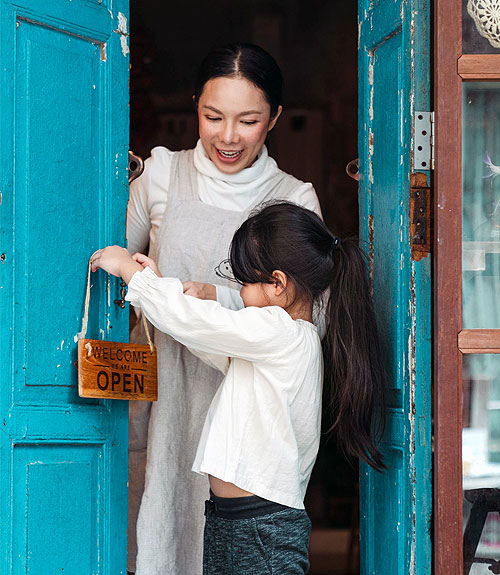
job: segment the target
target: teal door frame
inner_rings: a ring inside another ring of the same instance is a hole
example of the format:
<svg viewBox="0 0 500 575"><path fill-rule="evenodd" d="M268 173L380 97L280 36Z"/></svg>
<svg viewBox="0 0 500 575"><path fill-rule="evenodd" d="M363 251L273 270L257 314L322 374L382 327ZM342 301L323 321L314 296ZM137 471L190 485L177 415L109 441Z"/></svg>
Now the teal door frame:
<svg viewBox="0 0 500 575"><path fill-rule="evenodd" d="M410 230L410 192L411 176L416 170L412 160L415 111L430 111L430 0L359 0L359 113L358 118L360 173L359 199L361 236L371 256L370 275L388 369L388 385L386 391L387 420L381 445L389 469L381 475L362 463L360 473L361 544L361 568L364 575L431 575L431 523L432 501L431 424L431 259L429 254L418 261L412 256ZM430 179L430 173L424 170L423 175Z"/></svg>
<svg viewBox="0 0 500 575"><path fill-rule="evenodd" d="M0 68L3 74L0 89L0 256L0 572L6 575L63 573L67 575L115 575L126 572L128 403L79 399L75 363L78 334L82 326L87 265L91 252L108 243L124 243L126 201L128 197L127 168L128 132L128 3L124 0L0 0ZM119 283L100 272L94 275L88 337L128 341L128 313L112 303L119 295Z"/></svg>

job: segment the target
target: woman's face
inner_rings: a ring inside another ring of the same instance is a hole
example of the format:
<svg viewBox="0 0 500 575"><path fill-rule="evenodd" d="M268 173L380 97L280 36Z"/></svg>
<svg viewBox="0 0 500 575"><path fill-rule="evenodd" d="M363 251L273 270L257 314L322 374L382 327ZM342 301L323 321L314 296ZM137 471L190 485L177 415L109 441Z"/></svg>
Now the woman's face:
<svg viewBox="0 0 500 575"><path fill-rule="evenodd" d="M210 159L221 172L228 174L236 173L252 165L256 159L265 141L267 134L274 126L281 112L281 105L275 118L270 119L270 106L261 90L246 79L239 77L220 77L209 80L205 85L198 102L199 134L204 149Z"/></svg>

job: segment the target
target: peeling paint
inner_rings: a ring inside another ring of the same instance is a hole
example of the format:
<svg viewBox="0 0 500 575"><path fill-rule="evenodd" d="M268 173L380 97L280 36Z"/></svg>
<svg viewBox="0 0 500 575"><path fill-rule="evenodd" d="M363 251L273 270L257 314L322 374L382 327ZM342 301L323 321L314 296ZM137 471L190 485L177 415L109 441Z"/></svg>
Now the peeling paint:
<svg viewBox="0 0 500 575"><path fill-rule="evenodd" d="M118 26L117 31L120 35L120 38L122 53L125 58L130 52L128 44L127 19L123 13L119 12L118 15Z"/></svg>
<svg viewBox="0 0 500 575"><path fill-rule="evenodd" d="M130 51L127 43L127 39L125 36L121 36L120 42L121 41L122 54L126 57L129 53Z"/></svg>
<svg viewBox="0 0 500 575"><path fill-rule="evenodd" d="M369 154L368 163L368 177L370 184L374 183L372 164L372 159L374 152L374 141L373 132L369 128L368 135L368 156Z"/></svg>
<svg viewBox="0 0 500 575"><path fill-rule="evenodd" d="M127 27L127 19L125 15L119 11L118 16L118 27L117 32L126 35L128 34Z"/></svg>
<svg viewBox="0 0 500 575"><path fill-rule="evenodd" d="M106 47L106 43L104 43L100 45L100 60L103 61L107 61Z"/></svg>
<svg viewBox="0 0 500 575"><path fill-rule="evenodd" d="M373 108L374 90L372 85L372 87L370 91L370 100L368 112L369 112L369 117L370 121L374 121L373 120L374 115Z"/></svg>

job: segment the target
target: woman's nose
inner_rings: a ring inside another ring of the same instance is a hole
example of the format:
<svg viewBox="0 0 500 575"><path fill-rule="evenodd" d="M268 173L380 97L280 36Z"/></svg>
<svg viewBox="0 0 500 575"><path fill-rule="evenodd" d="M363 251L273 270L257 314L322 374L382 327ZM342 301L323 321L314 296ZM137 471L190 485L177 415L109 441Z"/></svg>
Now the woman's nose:
<svg viewBox="0 0 500 575"><path fill-rule="evenodd" d="M238 142L239 138L237 129L234 123L229 121L224 123L222 127L222 131L220 137L222 142L229 145Z"/></svg>

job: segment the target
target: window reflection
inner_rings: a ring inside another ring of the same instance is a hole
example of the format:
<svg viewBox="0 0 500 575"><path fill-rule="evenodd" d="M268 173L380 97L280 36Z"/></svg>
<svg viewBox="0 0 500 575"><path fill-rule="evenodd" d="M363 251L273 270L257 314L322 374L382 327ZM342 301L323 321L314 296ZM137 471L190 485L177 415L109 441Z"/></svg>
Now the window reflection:
<svg viewBox="0 0 500 575"><path fill-rule="evenodd" d="M488 329L500 328L500 148L500 83L471 82L463 84L462 123L462 195L463 201L462 216L462 265L463 327L467 329L479 328Z"/></svg>
<svg viewBox="0 0 500 575"><path fill-rule="evenodd" d="M463 363L463 419L462 446L464 521L464 575L474 575L500 573L500 355L465 355Z"/></svg>

